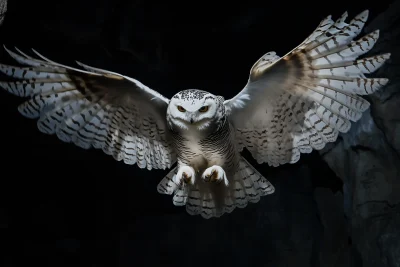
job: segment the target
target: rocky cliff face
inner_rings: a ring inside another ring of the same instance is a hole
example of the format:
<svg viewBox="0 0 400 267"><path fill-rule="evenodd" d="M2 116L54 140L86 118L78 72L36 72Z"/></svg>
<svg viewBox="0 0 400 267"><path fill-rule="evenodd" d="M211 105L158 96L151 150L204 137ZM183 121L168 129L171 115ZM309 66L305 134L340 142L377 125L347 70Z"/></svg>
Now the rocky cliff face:
<svg viewBox="0 0 400 267"><path fill-rule="evenodd" d="M400 106L400 0L391 5L389 9L377 17L367 25L364 32L370 32L376 29L380 29L380 38L370 55L391 52L391 60L374 75L390 78L390 84L382 90L369 97L371 108L358 123L354 124L349 133L342 135L337 143L326 148L320 154L330 167L344 182L343 199L332 195L328 201L327 195L316 192L316 197L319 203L324 202L343 203L344 213L348 222L347 227L352 240L353 248L352 256L356 263L361 264L356 266L370 267L377 266L400 266ZM327 230L332 229L337 230L343 226L324 224ZM341 210L336 206L336 214L340 214ZM346 266L344 265L331 265L335 266Z"/></svg>
<svg viewBox="0 0 400 267"><path fill-rule="evenodd" d="M7 0L0 0L0 26L3 22L5 17L5 15L7 11Z"/></svg>

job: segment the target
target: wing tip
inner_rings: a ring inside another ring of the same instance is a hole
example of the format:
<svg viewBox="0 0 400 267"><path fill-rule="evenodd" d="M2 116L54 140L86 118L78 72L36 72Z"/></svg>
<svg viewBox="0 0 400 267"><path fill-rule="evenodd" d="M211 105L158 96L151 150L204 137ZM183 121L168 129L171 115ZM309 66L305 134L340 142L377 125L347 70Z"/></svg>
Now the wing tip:
<svg viewBox="0 0 400 267"><path fill-rule="evenodd" d="M22 52L20 49L19 50L17 46L14 46L14 49L20 53Z"/></svg>
<svg viewBox="0 0 400 267"><path fill-rule="evenodd" d="M86 64L84 64L77 60L75 60L76 64L82 67L85 65Z"/></svg>
<svg viewBox="0 0 400 267"><path fill-rule="evenodd" d="M8 54L14 53L9 49L7 48L5 44L3 44L3 47Z"/></svg>
<svg viewBox="0 0 400 267"><path fill-rule="evenodd" d="M360 19L365 23L368 19L369 15L369 10L367 9L358 14L355 18L355 20Z"/></svg>
<svg viewBox="0 0 400 267"><path fill-rule="evenodd" d="M33 48L30 49L37 55L40 56L40 53L36 50Z"/></svg>
<svg viewBox="0 0 400 267"><path fill-rule="evenodd" d="M369 9L366 9L359 14L361 16L368 16L369 14Z"/></svg>
<svg viewBox="0 0 400 267"><path fill-rule="evenodd" d="M380 85L381 83L383 87L384 86L389 83L390 80L387 78L382 78L380 80L379 78Z"/></svg>
<svg viewBox="0 0 400 267"><path fill-rule="evenodd" d="M369 101L365 101L361 107L360 109L361 113L365 112L366 111L370 108L371 105Z"/></svg>

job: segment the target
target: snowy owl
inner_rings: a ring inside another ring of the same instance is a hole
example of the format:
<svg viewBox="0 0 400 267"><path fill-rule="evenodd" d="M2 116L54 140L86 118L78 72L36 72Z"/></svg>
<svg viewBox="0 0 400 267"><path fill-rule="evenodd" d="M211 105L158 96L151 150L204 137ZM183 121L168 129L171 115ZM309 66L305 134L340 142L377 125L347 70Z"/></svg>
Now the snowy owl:
<svg viewBox="0 0 400 267"><path fill-rule="evenodd" d="M120 74L78 63L84 69L77 69L51 61L33 50L39 58L30 57L16 48L16 53L4 48L13 59L27 67L0 65L1 72L17 80L1 82L0 86L18 96L31 98L19 106L19 110L25 117L38 119L37 124L40 131L47 134L56 134L62 141L71 142L84 149L99 148L119 161L123 160L127 164L137 164L140 168L155 169L172 169L159 183L157 189L159 193L173 195L173 205L185 206L188 213L206 218L217 217L233 211L236 207L243 208L250 202L258 202L262 196L274 193L274 186L241 156L241 152L245 147L259 163L267 163L272 166L297 162L301 154L321 149L329 142L334 142L339 134L349 131L352 122L358 121L370 104L359 95L372 94L387 83L389 79L365 77L378 69L391 55L384 54L361 59L356 59L370 50L378 39L379 31L375 31L355 40L360 33L368 17L368 11L364 11L346 24L347 11L335 22L329 16L321 22L315 31L298 46L283 57L279 57L275 52L270 52L261 57L251 68L247 84L231 100L202 90L190 89L179 92L169 99L134 79Z"/></svg>

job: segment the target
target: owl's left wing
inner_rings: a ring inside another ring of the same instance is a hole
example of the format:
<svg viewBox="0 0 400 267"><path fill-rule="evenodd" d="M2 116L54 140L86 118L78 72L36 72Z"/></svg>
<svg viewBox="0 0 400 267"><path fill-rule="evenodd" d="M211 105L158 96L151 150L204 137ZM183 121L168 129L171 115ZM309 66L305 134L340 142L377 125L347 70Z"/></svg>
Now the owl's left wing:
<svg viewBox="0 0 400 267"><path fill-rule="evenodd" d="M117 161L122 160L128 164L136 164L141 168L154 169L166 169L176 162L175 151L168 135L166 120L166 111L170 100L132 78L108 71L91 67L78 62L85 70L69 67L52 61L35 52L41 59L32 58L17 49L20 55L5 48L12 58L21 64L29 66L23 67L0 64L0 72L10 77L10 80L0 82L0 86L15 95L30 98L26 102L22 103L18 109L25 117L38 119L37 124L40 131L47 134L56 134L58 138L65 142L70 142L82 148L87 149L91 147L101 149L107 154L112 155Z"/></svg>
<svg viewBox="0 0 400 267"><path fill-rule="evenodd" d="M379 31L375 31L355 41L352 41L361 31L368 17L368 11L364 11L347 24L345 20L348 13L344 13L335 23L329 16L321 22L317 29L300 45L283 57L279 57L273 52L268 53L258 60L251 69L248 83L238 95L224 102L230 121L236 129L237 138L240 150L246 147L258 162L276 166L287 163L293 163L298 161L301 153L309 153L314 149L318 150L323 148L326 143L336 141L339 132L346 133L350 128L352 122L359 120L365 110L369 107L369 103L363 98L357 95L366 95L371 94L386 84L389 80L381 78L369 78L364 74L370 74L380 67L391 55L385 54L356 60L357 58L370 50L379 37Z"/></svg>

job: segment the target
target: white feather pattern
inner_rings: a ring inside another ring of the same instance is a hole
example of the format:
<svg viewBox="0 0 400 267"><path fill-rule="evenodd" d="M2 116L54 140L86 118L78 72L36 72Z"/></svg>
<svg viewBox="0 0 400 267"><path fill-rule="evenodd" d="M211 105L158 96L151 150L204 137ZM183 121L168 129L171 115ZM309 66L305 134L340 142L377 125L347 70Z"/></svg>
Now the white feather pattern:
<svg viewBox="0 0 400 267"><path fill-rule="evenodd" d="M245 208L250 203L257 203L261 197L274 193L275 189L271 183L265 178L249 163L242 157L239 163L239 167L228 187L219 187L221 191L215 190L220 185L210 184L199 180L194 186L182 185L176 185L173 178L177 172L177 168L173 169L159 184L157 188L158 192L162 194L174 195L173 200L173 204L177 206L182 206L186 205L186 210L191 215L200 215L204 218L208 219L214 217L219 217L226 213L231 213L236 207L241 208ZM218 199L223 195L222 203L218 206Z"/></svg>
<svg viewBox="0 0 400 267"><path fill-rule="evenodd" d="M379 38L379 30L372 32L357 40L354 40L361 31L368 17L368 11L363 11L347 24L345 20L347 16L347 12L334 22L330 16L323 20L315 31L302 43L282 58L277 57L274 52L268 53L258 60L251 69L248 83L238 95L231 99L224 102L231 122L235 126L240 150L246 147L258 162L276 166L287 163L294 163L298 161L301 153L309 153L314 149L322 149L326 143L336 141L338 134L347 132L351 128L351 123L360 119L364 111L369 108L369 103L359 95L367 95L373 93L388 83L388 79L380 78L368 78L365 74L370 74L379 68L390 57L389 53L361 59L356 59L370 50Z"/></svg>
<svg viewBox="0 0 400 267"><path fill-rule="evenodd" d="M166 111L169 100L136 80L116 73L87 66L80 63L87 71L80 70L57 63L48 59L33 50L42 60L31 57L16 49L20 54L15 53L5 48L8 53L18 62L29 67L22 67L0 64L0 71L15 80L0 82L0 86L16 96L31 98L19 106L19 110L26 118L38 119L37 124L40 131L47 134L56 134L61 141L70 142L87 150L91 147L101 149L106 153L113 156L118 161L122 160L128 164L136 164L141 168L169 169L176 160L175 152L171 144L166 126Z"/></svg>

